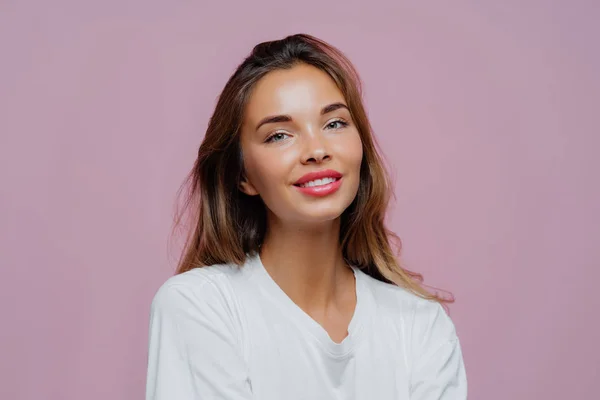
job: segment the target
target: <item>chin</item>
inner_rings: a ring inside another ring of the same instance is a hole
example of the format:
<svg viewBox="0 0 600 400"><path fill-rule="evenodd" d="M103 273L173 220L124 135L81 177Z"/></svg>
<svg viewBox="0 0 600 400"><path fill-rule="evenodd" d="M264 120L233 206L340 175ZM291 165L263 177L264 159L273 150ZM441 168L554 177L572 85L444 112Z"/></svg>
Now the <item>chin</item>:
<svg viewBox="0 0 600 400"><path fill-rule="evenodd" d="M317 224L321 223L332 222L339 218L342 214L343 213L320 213L322 214L306 215L305 214L304 218L301 217L302 222L309 223L313 223Z"/></svg>
<svg viewBox="0 0 600 400"><path fill-rule="evenodd" d="M350 205L356 196L357 192L357 187L356 190L336 193L330 196L320 198L316 197L312 199L291 197L279 202L272 202L275 204L279 203L278 207L270 208L278 219L292 223L307 224L320 224L334 221L339 218Z"/></svg>
<svg viewBox="0 0 600 400"><path fill-rule="evenodd" d="M309 223L313 222L318 223L333 221L339 218L343 213L347 207L345 204L336 204L324 205L326 204L319 205L313 204L298 211L297 215L299 220Z"/></svg>

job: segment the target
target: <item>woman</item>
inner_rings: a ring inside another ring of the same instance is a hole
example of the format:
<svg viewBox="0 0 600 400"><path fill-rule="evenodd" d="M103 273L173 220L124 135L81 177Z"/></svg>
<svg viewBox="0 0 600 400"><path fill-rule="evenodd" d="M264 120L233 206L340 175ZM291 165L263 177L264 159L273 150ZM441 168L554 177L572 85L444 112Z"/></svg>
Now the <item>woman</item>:
<svg viewBox="0 0 600 400"><path fill-rule="evenodd" d="M162 285L152 301L146 400L239 399L279 400L312 399L418 400L466 398L466 379L460 346L453 324L442 306L448 300L429 293L421 285L421 276L401 268L390 246L395 237L383 224L390 188L361 99L359 78L351 64L339 50L312 36L300 34L257 45L228 81L218 101L192 171L187 209L196 213L177 273Z"/></svg>

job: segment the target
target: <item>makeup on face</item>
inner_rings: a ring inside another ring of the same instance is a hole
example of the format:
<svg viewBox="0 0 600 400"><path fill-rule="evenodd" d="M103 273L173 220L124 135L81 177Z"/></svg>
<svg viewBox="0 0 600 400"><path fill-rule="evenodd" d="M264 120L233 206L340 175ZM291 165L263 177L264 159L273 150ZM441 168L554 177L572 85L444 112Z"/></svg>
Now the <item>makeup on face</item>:
<svg viewBox="0 0 600 400"><path fill-rule="evenodd" d="M321 197L329 195L336 192L340 187L342 183L342 174L332 169L328 169L324 170L311 172L304 175L293 184L301 193L312 196Z"/></svg>
<svg viewBox="0 0 600 400"><path fill-rule="evenodd" d="M269 73L256 84L245 110L245 119L241 139L247 178L242 184L246 194L260 195L266 207L280 220L299 221L317 221L332 220L340 216L355 198L358 189L362 156L362 142L345 99L333 80L324 72L314 67L302 65L286 70L280 70Z"/></svg>

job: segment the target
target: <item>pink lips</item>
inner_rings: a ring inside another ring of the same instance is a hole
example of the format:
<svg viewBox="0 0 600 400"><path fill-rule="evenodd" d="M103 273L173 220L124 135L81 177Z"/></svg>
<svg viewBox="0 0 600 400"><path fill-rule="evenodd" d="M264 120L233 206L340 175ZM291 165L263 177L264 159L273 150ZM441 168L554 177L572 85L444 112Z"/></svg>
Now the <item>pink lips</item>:
<svg viewBox="0 0 600 400"><path fill-rule="evenodd" d="M294 185L298 190L305 194L317 197L325 196L333 193L337 191L341 185L342 178L342 174L334 170L330 169L326 170L309 173L301 177ZM326 178L334 178L336 181L323 185L314 186L308 187L301 187L300 185L313 180L319 179L323 179Z"/></svg>

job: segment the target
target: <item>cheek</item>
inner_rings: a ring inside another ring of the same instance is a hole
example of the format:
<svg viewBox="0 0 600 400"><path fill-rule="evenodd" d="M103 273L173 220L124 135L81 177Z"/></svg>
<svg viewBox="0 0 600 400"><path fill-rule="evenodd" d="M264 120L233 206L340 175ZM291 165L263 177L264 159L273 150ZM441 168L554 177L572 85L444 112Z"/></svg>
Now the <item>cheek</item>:
<svg viewBox="0 0 600 400"><path fill-rule="evenodd" d="M247 175L250 181L258 192L264 197L270 193L276 191L281 184L287 182L288 170L286 159L289 158L282 154L275 154L265 151L259 152L249 152L245 158L245 166Z"/></svg>
<svg viewBox="0 0 600 400"><path fill-rule="evenodd" d="M358 137L356 141L356 142L354 150L354 160L358 169L360 169L363 157L363 146L360 137Z"/></svg>
<svg viewBox="0 0 600 400"><path fill-rule="evenodd" d="M359 134L360 133L356 132L352 135L348 135L342 144L343 151L340 153L349 167L353 167L356 171L360 170L363 154L363 148L361 139Z"/></svg>
<svg viewBox="0 0 600 400"><path fill-rule="evenodd" d="M344 161L350 173L351 170L351 177L347 184L349 184L348 188L352 193L353 198L356 196L360 182L360 173L363 157L363 148L362 141L357 131L356 135L351 138L346 142L345 149L343 153Z"/></svg>

